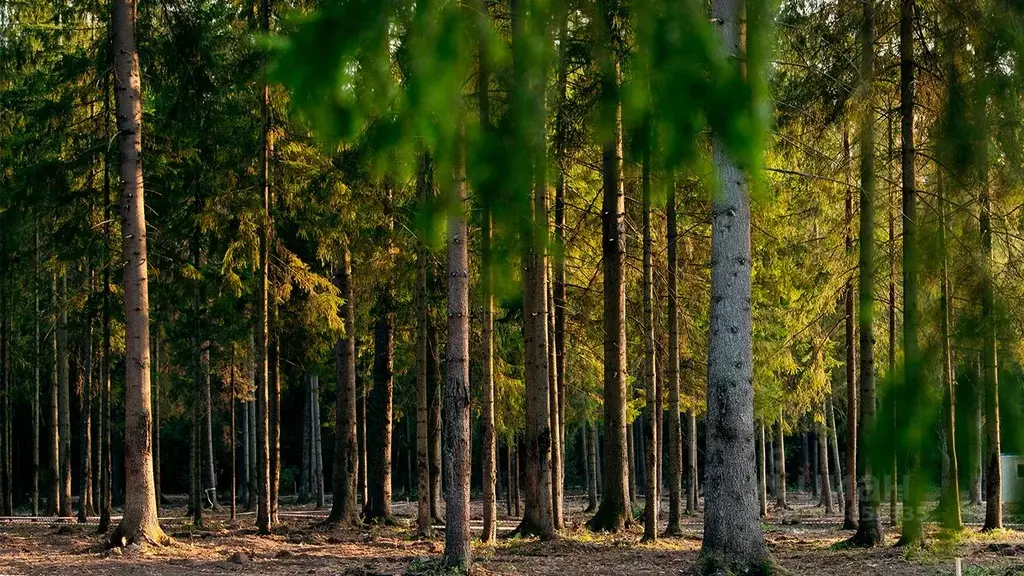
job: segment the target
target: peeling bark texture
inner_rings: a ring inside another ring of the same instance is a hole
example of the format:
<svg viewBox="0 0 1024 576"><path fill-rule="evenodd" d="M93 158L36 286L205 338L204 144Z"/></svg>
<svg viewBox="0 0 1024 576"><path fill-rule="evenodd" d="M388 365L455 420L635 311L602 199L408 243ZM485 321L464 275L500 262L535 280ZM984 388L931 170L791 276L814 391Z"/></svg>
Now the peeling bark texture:
<svg viewBox="0 0 1024 576"><path fill-rule="evenodd" d="M470 540L470 471L471 461L469 351L469 276L468 231L466 220L465 129L459 120L454 166L450 181L447 249L448 253L448 336L445 393L445 483L446 521L443 563L448 567L469 572L472 562Z"/></svg>
<svg viewBox="0 0 1024 576"><path fill-rule="evenodd" d="M704 539L699 560L704 566L726 564L741 573L770 562L758 514L754 440L754 416L751 302L750 207L747 176L728 152L717 135L712 134L712 155L719 186L712 199L711 279L707 395ZM745 50L744 0L713 0L712 13L723 49L734 58L743 58Z"/></svg>
<svg viewBox="0 0 1024 576"><path fill-rule="evenodd" d="M110 541L114 545L145 542L162 545L169 541L158 522L152 453L152 420L150 374L149 313L146 232L142 167L142 120L141 85L138 56L135 43L135 0L114 0L114 72L120 155L122 248L126 262L124 268L125 330L125 432L124 465L126 489L123 516Z"/></svg>

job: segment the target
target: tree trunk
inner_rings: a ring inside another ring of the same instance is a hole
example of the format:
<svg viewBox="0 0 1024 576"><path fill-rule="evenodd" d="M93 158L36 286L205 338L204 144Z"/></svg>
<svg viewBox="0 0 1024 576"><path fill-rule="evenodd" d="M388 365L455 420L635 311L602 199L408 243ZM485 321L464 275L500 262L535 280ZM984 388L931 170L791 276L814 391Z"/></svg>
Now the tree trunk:
<svg viewBox="0 0 1024 576"><path fill-rule="evenodd" d="M280 360L280 344L276 332L277 305L270 305L270 319L268 323L268 333L275 333L270 339L268 359L269 390L269 411L271 486L270 504L271 508L271 523L276 525L279 521L279 502L281 462L280 445L281 411ZM319 442L319 396L316 395L316 404L317 442ZM320 493L323 493L323 474L320 466ZM323 503L321 498L318 507L322 507Z"/></svg>
<svg viewBox="0 0 1024 576"><path fill-rule="evenodd" d="M859 257L860 276L859 281L860 383L858 446L868 446L868 431L874 428L876 416L876 397L874 373L874 332L873 328L874 306L874 193L875 189L873 112L870 105L865 105L861 125L860 145L861 149L860 180L861 178ZM857 452L857 480L859 518L858 530L852 540L860 546L873 546L883 541L883 533L878 516L879 496L879 484L873 475L871 462L864 449ZM862 0L864 15L861 37L862 62L861 67L861 91L870 103L874 63L874 40L875 0Z"/></svg>
<svg viewBox="0 0 1024 576"><path fill-rule="evenodd" d="M83 524L92 512L91 494L92 490L91 420L92 388L91 368L92 360L92 309L87 301L84 321L81 354L81 367L79 385L80 443L79 478L79 488L78 492L79 500L78 521ZM91 299L93 286L93 275L86 261L86 271L85 275L88 279L89 296Z"/></svg>
<svg viewBox="0 0 1024 576"><path fill-rule="evenodd" d="M557 375L558 371L554 337L555 328L553 283L548 280L546 290L546 305L548 313L547 334L548 367L549 421L552 436L551 443L551 474L552 512L554 527L557 531L564 528L564 521L563 508L564 504L563 489L563 456L564 443L561 435L560 412L557 385ZM545 272L550 280L552 273L548 268Z"/></svg>
<svg viewBox="0 0 1024 576"><path fill-rule="evenodd" d="M827 400L827 424L829 431L829 439L831 447L832 461L835 467L832 476L835 480L834 486L837 493L837 502L840 506L845 518L847 501L845 498L843 485L845 480L842 472L841 459L838 446L837 430L836 428L833 402L831 396Z"/></svg>
<svg viewBox="0 0 1024 576"><path fill-rule="evenodd" d="M48 492L48 509L50 514L54 516L60 515L60 500L62 495L60 475L61 475L60 454L61 445L59 424L60 416L59 387L59 352L56 334L56 330L51 331L50 344L52 362L49 383L47 410L47 460L49 481ZM56 274L51 276L51 319L55 328L58 323L58 298Z"/></svg>
<svg viewBox="0 0 1024 576"><path fill-rule="evenodd" d="M417 535L422 538L429 538L431 534L431 504L429 448L428 354L427 329L429 318L427 303L427 257L426 248L422 241L417 244L416 264L417 272L415 293L416 307L415 365L416 373L416 444L417 496L418 500L417 513ZM424 205L429 201L432 191L431 173L433 169L429 155L423 153L421 160L417 183L419 201ZM486 247L489 238L485 238L484 242ZM485 346L489 345L485 334ZM493 431L493 412L491 422ZM491 407L493 411L493 396Z"/></svg>
<svg viewBox="0 0 1024 576"><path fill-rule="evenodd" d="M595 45L600 67L600 82L603 103L601 113L613 130L602 146L603 189L602 226L602 250L604 269L604 419L605 433L602 476L603 493L598 511L588 524L592 530L622 531L632 524L631 503L627 474L629 467L628 461L626 404L628 399L626 376L627 364L626 356L624 263L625 257L625 203L622 179L622 114L619 91L620 63L610 45L616 25L615 0L603 0L599 4L604 32Z"/></svg>
<svg viewBox="0 0 1024 576"><path fill-rule="evenodd" d="M787 501L787 482L785 456L785 450L783 426L783 421L781 415L776 422L774 447L775 477L776 507L781 510L789 509Z"/></svg>
<svg viewBox="0 0 1024 576"><path fill-rule="evenodd" d="M758 514L754 445L754 415L751 311L749 306L751 294L750 209L747 175L725 148L717 135L712 134L713 161L721 188L712 199L711 306L709 322L706 455L711 464L705 468L705 525L701 559L705 564L722 562L741 571L761 566L770 561ZM725 51L734 58L742 58L746 51L745 41L744 4L741 0L713 0L711 17L718 22L719 39Z"/></svg>
<svg viewBox="0 0 1024 576"><path fill-rule="evenodd" d="M122 247L125 260L124 274L125 324L125 437L124 464L126 492L122 519L111 540L112 544L147 542L161 545L169 541L158 524L152 452L152 420L150 374L149 315L145 206L142 170L142 116L140 71L135 42L135 0L115 0L114 15L114 71L120 153Z"/></svg>
<svg viewBox="0 0 1024 576"><path fill-rule="evenodd" d="M821 479L820 486L820 502L824 505L826 514L831 515L834 511L832 501L831 486L829 470L829 430L826 422L827 418L827 413L822 413L822 421L817 424L818 458Z"/></svg>
<svg viewBox="0 0 1024 576"><path fill-rule="evenodd" d="M442 401L441 384L441 367L436 327L433 323L428 321L427 334L428 358L428 369L429 435L428 448L430 475L431 524L443 524L442 482L441 478L442 468L441 445L441 405Z"/></svg>
<svg viewBox="0 0 1024 576"><path fill-rule="evenodd" d="M597 496L596 477L599 473L596 469L595 454L595 448L594 443L591 438L591 434L590 430L593 425L589 421L584 421L581 430L581 445L583 448L583 462L585 483L587 491L587 506L583 512L592 512L596 510L598 505Z"/></svg>
<svg viewBox="0 0 1024 576"><path fill-rule="evenodd" d="M766 468L766 484L769 495L774 496L776 492L776 485L774 439L774 428L770 427L766 433L767 443L765 450Z"/></svg>
<svg viewBox="0 0 1024 576"><path fill-rule="evenodd" d="M33 282L34 312L33 321L34 327L33 382L32 405L32 470L31 475L32 497L32 515L37 518L40 512L39 501L40 501L39 480L41 441L41 417L42 413L41 400L41 368L42 360L40 326L40 319L41 315L39 289L39 241L38 222L36 228L34 236L34 267Z"/></svg>
<svg viewBox="0 0 1024 576"><path fill-rule="evenodd" d="M268 319L269 258L270 230L270 192L271 124L269 85L264 78L261 82L261 120L262 124L260 166L261 218L259 225L259 261L257 277L257 314L255 332L255 367L256 411L255 434L256 439L257 515L256 524L259 535L269 535L272 527L271 459L270 400L268 362L269 332ZM270 11L269 0L260 0L259 10L260 28L264 35L269 34Z"/></svg>
<svg viewBox="0 0 1024 576"><path fill-rule="evenodd" d="M209 500L213 510L219 510L219 505L216 490L216 465L214 459L214 440L212 420L212 412L213 406L211 392L210 343L206 342L203 352L203 407L203 464L206 487L206 496Z"/></svg>
<svg viewBox="0 0 1024 576"><path fill-rule="evenodd" d="M896 244L895 233L896 207L894 177L890 160L889 182L889 210L888 249L889 271L888 320L888 367L887 374L896 375L896 298L895 265ZM899 479L898 468L898 449L894 449L891 454L892 460L891 475L887 478L889 487L889 521L891 528L899 525L896 511ZM895 439L898 429L898 419L900 412L895 394L891 395L890 406L892 414L891 431ZM887 158L891 160L894 156L894 135L892 115L888 113L887 118L888 151Z"/></svg>
<svg viewBox="0 0 1024 576"><path fill-rule="evenodd" d="M643 287L643 335L645 351L644 367L645 405L644 429L645 481L644 533L642 541L653 541L657 540L658 522L658 504L659 500L657 470L657 457L659 453L659 445L656 407L657 403L656 376L657 371L656 363L654 325L653 264L653 242L651 216L651 185L650 178L652 146L650 126L648 122L643 131L642 192L643 234Z"/></svg>
<svg viewBox="0 0 1024 576"><path fill-rule="evenodd" d="M448 236L447 240L448 260L448 335L445 395L445 426L444 430L446 523L443 562L448 567L468 572L472 564L470 541L470 476L471 454L470 421L469 342L469 276L468 231L465 208L467 201L465 167L465 128L459 118L456 133L453 171L448 187Z"/></svg>
<svg viewBox="0 0 1024 576"><path fill-rule="evenodd" d="M494 290L492 244L492 214L490 205L485 205L480 233L481 241L481 282L483 306L483 321L481 329L482 406L481 412L482 447L483 519L481 539L484 543L495 540L497 519L495 485L497 480L494 399ZM486 0L476 0L478 33L478 65L477 90L481 129L486 135L491 133L489 92L490 84L490 66L488 50L490 19ZM423 404L422 423L423 436L420 490L427 490L429 483L426 434L427 428L425 345L425 329L426 319L424 316L423 343L424 364L422 400ZM429 502L424 500L428 495L421 496L421 515L426 501L426 514L429 514ZM424 261L423 281L424 286L426 273Z"/></svg>
<svg viewBox="0 0 1024 576"><path fill-rule="evenodd" d="M102 345L100 367L100 441L99 445L100 481L100 516L97 533L104 534L108 531L111 518L112 499L111 480L112 475L110 389L111 340L110 323L110 264L104 267L104 277L102 331ZM107 191L105 206L105 236L109 246L110 234L110 208L109 187L105 187Z"/></svg>
<svg viewBox="0 0 1024 576"><path fill-rule="evenodd" d="M900 86L903 244L903 315L904 381L905 391L914 405L923 402L925 394L920 379L920 359L918 337L919 327L918 292L919 280L917 250L917 209L914 130L914 49L913 45L914 23L914 0L900 0ZM924 494L920 472L920 451L924 446L904 446L902 452L906 459L907 494L903 509L903 530L899 543L903 545L924 545L922 506Z"/></svg>
<svg viewBox="0 0 1024 576"><path fill-rule="evenodd" d="M59 412L59 445L60 453L59 460L60 476L59 515L63 517L72 516L71 503L72 494L71 481L71 430L70 393L67 330L67 282L66 269L60 273L60 295L56 303L59 309L56 336Z"/></svg>
<svg viewBox="0 0 1024 576"><path fill-rule="evenodd" d="M676 202L676 189L674 177L670 174L667 179L667 226L668 322L669 341L668 346L667 373L669 393L669 414L667 439L668 455L669 509L667 535L676 536L681 534L680 518L681 512L683 473L680 379L680 329L678 303L678 228Z"/></svg>
<svg viewBox="0 0 1024 576"><path fill-rule="evenodd" d="M755 451L757 475L758 494L759 504L759 514L762 518L767 517L768 513L767 504L767 493L765 440L764 425L759 422L756 427L755 442Z"/></svg>
<svg viewBox="0 0 1024 576"><path fill-rule="evenodd" d="M299 485L297 491L297 503L308 503L312 493L312 427L311 384L309 378L303 376L302 385L302 449Z"/></svg>
<svg viewBox="0 0 1024 576"><path fill-rule="evenodd" d="M697 443L697 435L696 414L691 410L687 412L687 424L688 430L686 435L687 439L687 494L686 509L687 513L695 513L700 509L699 494L699 488L698 481L699 477Z"/></svg>
<svg viewBox="0 0 1024 576"><path fill-rule="evenodd" d="M626 447L628 463L628 477L627 477L629 501L630 514L632 514L631 507L636 502L637 490L637 468L636 463L638 458L635 447L635 434L636 420L627 424L626 437Z"/></svg>
<svg viewBox="0 0 1024 576"><path fill-rule="evenodd" d="M992 244L991 219L992 212L988 178L986 169L980 200L980 231L982 251L981 296L982 319L981 326L983 333L981 360L984 389L985 431L985 485L986 507L983 531L997 530L1003 528L1002 515L1002 482L1000 460L1001 450L997 351L992 274Z"/></svg>
<svg viewBox="0 0 1024 576"><path fill-rule="evenodd" d="M956 446L956 382L951 340L951 324L952 310L951 289L948 271L948 252L945 233L946 221L943 174L940 169L938 177L937 198L939 221L939 239L941 260L940 281L940 296L942 363L943 390L947 398L944 408L944 431L946 447L946 457L949 463L948 481L941 499L944 510L943 525L950 530L959 530L963 528L959 487L959 469Z"/></svg>
<svg viewBox="0 0 1024 576"><path fill-rule="evenodd" d="M843 530L853 530L857 528L858 496L856 486L856 473L858 428L857 407L856 348L854 314L854 296L852 280L847 279L844 292L846 348L845 352L847 395L847 441L846 464L847 469L844 510L844 519ZM853 188L848 181L845 190L845 244L848 257L852 260L853 248L852 232L853 212ZM843 142L845 164L850 165L851 159L848 129L844 127ZM848 175L850 171L843 170Z"/></svg>
<svg viewBox="0 0 1024 576"><path fill-rule="evenodd" d="M322 509L325 504L325 492L322 451L322 435L319 383L319 376L314 374L310 376L311 382L311 396L312 416L311 420L313 437L313 456L312 460L313 466L313 479L315 487L315 509Z"/></svg>
<svg viewBox="0 0 1024 576"><path fill-rule="evenodd" d="M160 402L161 394L160 347L161 341L159 327L155 333L153 345L153 366L152 371L153 393L153 416L154 420L153 429L154 484L158 513L162 501L161 466L161 454L160 429L161 423Z"/></svg>
<svg viewBox="0 0 1024 576"><path fill-rule="evenodd" d="M328 522L339 524L353 525L359 522L359 511L357 505L357 470L358 466L357 405L355 335L355 305L349 245L346 241L342 248L339 265L336 270L335 283L343 300L340 313L346 331L344 337L335 345L335 361L337 385L336 412L337 418L332 476L333 488L333 503Z"/></svg>
<svg viewBox="0 0 1024 576"><path fill-rule="evenodd" d="M366 416L367 420L367 499L364 509L364 518L367 522L394 523L391 511L392 482L391 473L391 461L392 425L394 328L391 295L384 289L378 296L374 336L374 365L373 370L374 384L369 396Z"/></svg>

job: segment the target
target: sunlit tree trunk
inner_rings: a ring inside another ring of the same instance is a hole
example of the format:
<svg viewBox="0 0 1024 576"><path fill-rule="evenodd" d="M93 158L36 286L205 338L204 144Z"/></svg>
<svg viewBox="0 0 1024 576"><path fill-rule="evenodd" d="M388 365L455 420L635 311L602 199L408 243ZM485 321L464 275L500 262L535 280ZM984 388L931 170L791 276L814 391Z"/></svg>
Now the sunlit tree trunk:
<svg viewBox="0 0 1024 576"><path fill-rule="evenodd" d="M158 523L152 452L152 411L151 407L147 236L142 169L142 120L141 81L138 56L135 43L136 0L114 0L114 66L116 113L120 145L121 219L122 244L124 260L125 340L125 434L124 465L126 489L123 516L111 539L112 544L139 542L162 544L168 541Z"/></svg>
<svg viewBox="0 0 1024 576"><path fill-rule="evenodd" d="M270 182L271 136L270 96L268 82L264 78L261 82L261 120L262 124L260 166L260 177L261 209L259 227L259 258L257 274L257 308L255 332L255 398L256 476L257 514L256 523L258 534L268 535L272 528L270 419L268 357L269 338L268 311L270 220ZM265 36L270 33L270 0L260 0L259 9L260 29Z"/></svg>
<svg viewBox="0 0 1024 576"><path fill-rule="evenodd" d="M620 65L613 45L616 13L615 0L603 0L598 3L600 26L595 48L600 68L599 82L602 95L601 115L613 130L602 144L603 191L602 196L602 236L604 311L604 422L605 432L602 477L603 492L598 511L588 524L594 530L621 531L632 525L631 502L627 474L629 470L626 405L628 400L625 319L625 285L623 273L625 254L625 202L622 178L622 112L619 93Z"/></svg>

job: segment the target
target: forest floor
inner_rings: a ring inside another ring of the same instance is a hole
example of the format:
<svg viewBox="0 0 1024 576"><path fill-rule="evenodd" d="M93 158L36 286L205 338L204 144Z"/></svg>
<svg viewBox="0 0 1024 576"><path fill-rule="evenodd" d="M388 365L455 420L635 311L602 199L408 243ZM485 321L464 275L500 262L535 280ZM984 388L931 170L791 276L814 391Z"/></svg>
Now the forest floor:
<svg viewBox="0 0 1024 576"><path fill-rule="evenodd" d="M226 513L206 514L206 529L194 530L180 507L164 507L162 525L177 542L169 547L104 551L94 523L0 522L0 576L55 574L101 576L193 576L226 574L371 576L428 573L443 549L443 531L438 529L431 540L416 539L411 529L376 527L335 532L325 531L316 525L325 512L306 506L283 506L281 522L272 537L256 537L252 513L239 515L239 528L228 528ZM954 558L963 558L964 576L1024 576L1024 532L1009 530L981 535L975 526L953 536L931 531L926 549L906 550L892 547L898 533L887 535L887 545L872 550L848 549L841 544L852 533L841 530L841 514L826 515L807 494L791 495L791 510L772 510L765 529L769 545L779 564L791 574L812 576L909 575L954 575ZM541 543L534 539L502 539L489 545L474 541L475 574L585 576L682 574L691 567L699 552L701 529L699 516L685 518L683 537L663 538L652 544L640 544L641 524L631 532L615 535L593 534L579 527L589 515L582 513L586 501L576 496L566 501L569 526L555 542ZM394 503L394 513L408 525L415 513L415 501ZM499 536L516 525L499 505ZM982 507L965 507L965 521L971 523L983 512ZM479 501L474 501L474 518L479 518Z"/></svg>

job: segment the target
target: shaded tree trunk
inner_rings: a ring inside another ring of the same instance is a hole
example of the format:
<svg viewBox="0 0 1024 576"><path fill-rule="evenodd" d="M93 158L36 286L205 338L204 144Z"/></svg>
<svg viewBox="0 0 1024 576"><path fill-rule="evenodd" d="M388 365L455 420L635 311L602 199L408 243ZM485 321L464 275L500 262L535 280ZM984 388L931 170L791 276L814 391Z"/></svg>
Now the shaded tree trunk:
<svg viewBox="0 0 1024 576"><path fill-rule="evenodd" d="M394 328L391 295L385 290L378 295L374 333L374 364L373 369L374 383L367 402L367 499L363 512L365 521L393 524L394 520L391 513L392 481L391 458L392 429Z"/></svg>
<svg viewBox="0 0 1024 576"><path fill-rule="evenodd" d="M834 467L834 472L832 476L835 480L834 484L837 495L837 502L844 513L845 519L847 502L845 498L843 485L845 481L842 471L841 460L838 445L837 431L835 421L833 401L830 395L827 400L827 425L829 432L829 440L831 448L832 460Z"/></svg>
<svg viewBox="0 0 1024 576"><path fill-rule="evenodd" d="M938 192L939 238L941 263L940 276L940 298L942 362L942 375L944 392L947 398L944 407L944 433L946 448L946 458L949 464L948 481L941 499L941 506L944 510L943 523L946 528L953 530L960 530L962 526L958 460L956 446L956 382L951 341L951 318L952 314L951 291L948 270L948 251L946 241L946 216L943 175L940 169L938 177L937 194Z"/></svg>
<svg viewBox="0 0 1024 576"><path fill-rule="evenodd" d="M415 364L416 374L416 420L417 520L417 536L429 539L431 533L431 485L429 454L428 352L427 331L429 320L427 301L427 275L428 257L425 246L422 241L417 244L416 264L417 272L415 292L416 306ZM425 206L432 194L431 173L433 169L429 155L424 153L421 158L417 183L419 202ZM491 429L493 434L493 389L491 389ZM484 347L488 346L493 337L484 333ZM487 401L485 400L484 426L487 426ZM485 250L489 242L489 235L483 238ZM487 315L485 322L491 318ZM489 329L485 323L484 330ZM490 366L485 365L485 371Z"/></svg>
<svg viewBox="0 0 1024 576"><path fill-rule="evenodd" d="M762 518L767 517L768 512L767 507L767 493L765 440L764 425L760 423L756 424L755 443L755 450L759 508L759 514Z"/></svg>
<svg viewBox="0 0 1024 576"><path fill-rule="evenodd" d="M986 169L980 200L980 231L982 252L981 293L981 328L983 332L981 357L985 420L985 486L986 508L983 531L1002 529L1002 483L1000 459L1001 448L996 331L994 311L994 295L992 277L992 261L991 200Z"/></svg>
<svg viewBox="0 0 1024 576"><path fill-rule="evenodd" d="M331 513L327 521L331 523L353 525L359 522L359 511L357 505L357 471L358 465L357 404L355 336L355 305L349 245L346 241L342 247L334 281L343 299L340 312L346 330L345 337L338 341L335 347L335 362L337 385L336 410L337 418L332 476L333 488L333 499Z"/></svg>
<svg viewBox="0 0 1024 576"><path fill-rule="evenodd" d="M431 524L443 524L442 480L441 433L442 429L441 410L442 397L441 386L441 366L436 326L428 320L427 335L428 357L428 400L429 404L428 441L428 449L430 477Z"/></svg>
<svg viewBox="0 0 1024 576"><path fill-rule="evenodd" d="M314 374L310 376L311 385L310 387L312 414L311 418L313 455L311 459L313 466L313 481L316 509L322 509L325 503L325 491L323 470L321 424L319 381L318 375Z"/></svg>
<svg viewBox="0 0 1024 576"><path fill-rule="evenodd" d="M79 378L80 449L79 472L79 488L78 492L79 500L78 520L81 524L87 521L87 516L92 513L92 504L91 500L92 488L91 420L92 385L92 309L87 300L86 306L81 351L81 367ZM88 279L89 295L91 299L93 284L93 276L91 270L86 262L86 275ZM154 355L154 363L158 364L158 356Z"/></svg>
<svg viewBox="0 0 1024 576"><path fill-rule="evenodd" d="M162 501L161 478L161 446L160 429L161 421L160 402L161 394L160 347L161 341L159 327L154 335L153 350L153 366L152 371L153 393L153 436L154 484L158 513Z"/></svg>
<svg viewBox="0 0 1024 576"><path fill-rule="evenodd" d="M874 373L874 332L873 328L874 306L873 295L875 283L874 265L874 135L871 105L866 105L862 116L860 142L861 151L860 170L861 188L860 207L859 268L860 384L858 442L859 447L868 445L868 431L874 428L876 417L876 397ZM873 468L865 450L859 450L857 455L858 529L852 540L860 546L873 546L883 541L883 533L878 516L879 498L879 485L872 473ZM862 92L869 101L874 67L874 38L875 0L862 0L864 16L861 34L861 72Z"/></svg>
<svg viewBox="0 0 1024 576"><path fill-rule="evenodd" d="M667 243L668 289L668 355L666 371L668 380L669 396L669 413L667 439L668 457L668 473L669 511L666 534L672 536L681 535L680 525L683 477L683 455L681 418L680 369L680 328L678 304L678 229L676 201L676 189L674 176L670 174L667 179Z"/></svg>
<svg viewBox="0 0 1024 576"><path fill-rule="evenodd" d="M687 485L687 494L686 509L687 513L695 513L700 509L699 494L699 488L698 481L699 477L697 445L697 433L696 414L691 410L687 412L687 474L688 478Z"/></svg>
<svg viewBox="0 0 1024 576"><path fill-rule="evenodd" d="M59 297L56 303L59 308L56 335L57 374L59 409L58 415L59 423L59 462L60 474L59 515L63 517L72 516L71 501L72 497L71 466L71 432L70 393L67 328L67 271L61 270L59 286Z"/></svg>
<svg viewBox="0 0 1024 576"><path fill-rule="evenodd" d="M269 391L269 418L270 440L271 493L270 500L272 525L279 523L279 502L281 463L280 444L281 410L280 359L280 343L277 334L277 305L273 304L270 308L270 318L268 324L268 332L274 333L270 338L268 359ZM319 442L319 397L317 394L316 401L317 442ZM323 493L323 477L321 464L320 469L320 493ZM323 503L321 498L318 507L322 507ZM322 454L317 446L318 450L317 454Z"/></svg>
<svg viewBox="0 0 1024 576"><path fill-rule="evenodd" d="M52 361L49 385L47 409L47 435L46 440L48 476L49 483L48 490L48 509L50 514L54 516L60 515L60 500L62 495L60 475L61 477L60 450L61 446L59 420L60 416L59 350L56 336L57 330L53 329L50 336L50 349ZM58 298L56 274L51 276L51 319L55 329L58 323Z"/></svg>
<svg viewBox="0 0 1024 576"><path fill-rule="evenodd" d="M302 383L302 449L299 485L297 491L297 503L307 503L312 495L312 423L312 408L311 403L310 380L304 376Z"/></svg>
<svg viewBox="0 0 1024 576"><path fill-rule="evenodd" d="M40 278L39 267L39 240L38 223L36 221L34 239L34 262L33 285L34 311L33 322L34 328L33 353L33 363L32 422L32 460L31 483L32 515L38 517L40 512L39 472L40 468L41 434L41 417L42 413L41 400L41 367L42 361L40 323L41 312L40 307L39 282Z"/></svg>
<svg viewBox="0 0 1024 576"><path fill-rule="evenodd" d="M831 484L829 470L829 430L827 424L827 410L822 414L822 418L826 422L819 422L817 426L818 458L821 479L820 486L820 502L824 505L826 514L830 515L834 512L832 501Z"/></svg>
<svg viewBox="0 0 1024 576"><path fill-rule="evenodd" d="M789 508L787 501L787 484L783 422L781 415L775 425L774 457L776 478L775 483L776 505L781 511Z"/></svg>
<svg viewBox="0 0 1024 576"><path fill-rule="evenodd" d="M858 430L857 388L858 384L856 376L856 350L854 312L854 294L852 280L847 280L844 291L844 314L846 347L845 351L847 395L847 441L846 464L847 470L843 529L852 530L857 528L858 496L856 486L856 473ZM853 215L853 189L848 180L845 190L845 244L847 255L851 260L854 249L852 237ZM849 131L844 127L843 142L845 165L851 165ZM849 170L844 170L848 178Z"/></svg>
<svg viewBox="0 0 1024 576"><path fill-rule="evenodd" d="M645 413L643 433L645 460L645 492L644 533L642 541L653 541L657 539L659 495L658 491L657 462L659 447L657 416L656 361L654 327L653 261L653 242L651 218L651 195L650 168L652 147L650 127L648 123L643 131L642 192L643 234L643 287L643 335L645 351L644 359Z"/></svg>

